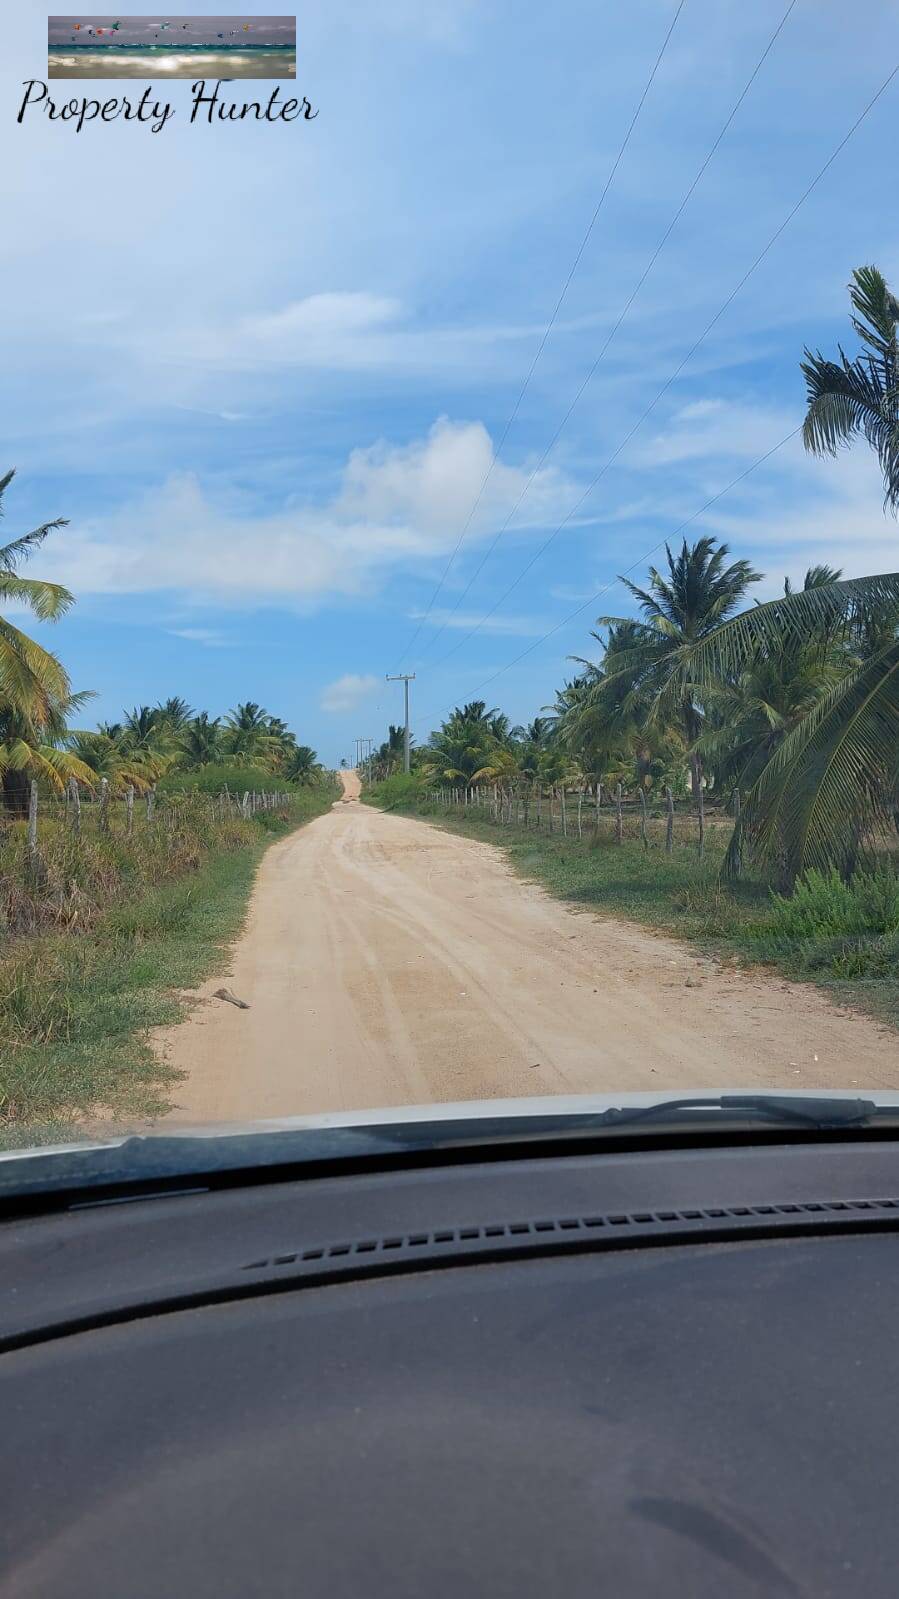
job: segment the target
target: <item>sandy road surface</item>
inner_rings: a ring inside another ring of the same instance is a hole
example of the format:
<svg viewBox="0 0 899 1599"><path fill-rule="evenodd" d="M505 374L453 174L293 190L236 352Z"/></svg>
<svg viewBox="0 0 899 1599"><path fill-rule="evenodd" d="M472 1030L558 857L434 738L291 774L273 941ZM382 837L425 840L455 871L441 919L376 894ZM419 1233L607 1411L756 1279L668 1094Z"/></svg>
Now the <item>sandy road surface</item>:
<svg viewBox="0 0 899 1599"><path fill-rule="evenodd" d="M160 1049L187 1077L175 1087L173 1118L185 1123L472 1098L673 1088L899 1086L899 1039L870 1019L835 1008L819 991L769 976L729 971L637 926L571 910L514 876L497 848L361 805L355 773L343 774L347 796L325 815L268 851L260 870L245 934L186 1022L160 1035ZM210 996L224 981L252 1008L243 1011Z"/></svg>

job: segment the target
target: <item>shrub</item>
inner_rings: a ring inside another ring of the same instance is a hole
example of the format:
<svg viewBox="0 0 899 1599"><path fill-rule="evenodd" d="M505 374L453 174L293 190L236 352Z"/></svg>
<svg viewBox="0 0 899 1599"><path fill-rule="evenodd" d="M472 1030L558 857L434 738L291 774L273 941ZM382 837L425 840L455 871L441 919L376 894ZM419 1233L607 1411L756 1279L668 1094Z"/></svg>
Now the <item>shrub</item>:
<svg viewBox="0 0 899 1599"><path fill-rule="evenodd" d="M421 775L414 773L397 773L384 780L369 787L365 792L365 798L380 807L389 810L397 808L417 808L425 803L425 782Z"/></svg>
<svg viewBox="0 0 899 1599"><path fill-rule="evenodd" d="M847 883L835 870L825 873L811 869L797 884L791 897L774 895L775 913L772 932L790 940L830 935L886 933L899 930L899 874L884 864L872 873L860 873Z"/></svg>
<svg viewBox="0 0 899 1599"><path fill-rule="evenodd" d="M327 785L313 789L284 789L289 796L283 807L244 818L237 814L222 816L211 795L199 789L160 794L153 821L149 820L143 802L135 806L132 836L126 836L124 804L117 802L110 807L110 831L100 832L97 805L82 805L82 830L78 836L68 826L61 808L39 823L37 861L29 859L24 825L17 823L3 827L0 854L0 935L36 933L52 927L75 933L91 928L100 916L120 905L126 917L128 900L155 885L195 873L209 857L256 845L265 835L277 833L323 810L332 791Z"/></svg>
<svg viewBox="0 0 899 1599"><path fill-rule="evenodd" d="M796 969L842 978L881 977L894 974L899 953L899 873L886 863L872 872L860 873L847 882L832 869L828 874L812 869L799 880L791 897L772 895L772 912L763 924L750 931L750 938L759 953L789 961Z"/></svg>

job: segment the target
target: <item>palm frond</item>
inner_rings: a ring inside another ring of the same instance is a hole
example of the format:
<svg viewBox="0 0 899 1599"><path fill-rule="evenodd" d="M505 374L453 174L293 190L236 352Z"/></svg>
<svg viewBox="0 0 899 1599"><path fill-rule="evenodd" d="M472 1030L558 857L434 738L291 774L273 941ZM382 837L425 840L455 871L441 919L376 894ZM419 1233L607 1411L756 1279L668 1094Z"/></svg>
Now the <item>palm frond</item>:
<svg viewBox="0 0 899 1599"><path fill-rule="evenodd" d="M67 611L74 602L74 596L64 586L41 580L23 578L9 570L0 570L0 600L13 600L28 606L39 619L45 621L55 621Z"/></svg>
<svg viewBox="0 0 899 1599"><path fill-rule="evenodd" d="M895 808L899 792L899 645L896 641L830 689L782 742L745 800L743 831L760 860L778 862L787 881L811 867L829 869L836 864L844 869L854 864L871 823Z"/></svg>
<svg viewBox="0 0 899 1599"><path fill-rule="evenodd" d="M872 610L894 611L899 605L899 572L843 580L795 592L740 613L722 624L716 631L697 643L691 653L687 669L683 673L683 686L714 686L729 674L737 673L755 651L805 647L815 633L827 633L839 624L849 625L863 619Z"/></svg>
<svg viewBox="0 0 899 1599"><path fill-rule="evenodd" d="M8 544L0 547L0 569L7 572L12 571L23 559L28 559L33 552L51 533L69 525L68 518L57 518L12 541ZM10 472L0 482L0 497L14 474Z"/></svg>

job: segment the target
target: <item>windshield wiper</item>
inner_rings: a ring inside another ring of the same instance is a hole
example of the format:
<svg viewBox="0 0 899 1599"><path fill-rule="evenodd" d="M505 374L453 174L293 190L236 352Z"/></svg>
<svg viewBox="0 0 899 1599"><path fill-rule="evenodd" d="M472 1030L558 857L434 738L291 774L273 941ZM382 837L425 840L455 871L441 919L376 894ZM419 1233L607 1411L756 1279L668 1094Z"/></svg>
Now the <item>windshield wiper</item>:
<svg viewBox="0 0 899 1599"><path fill-rule="evenodd" d="M158 1197L165 1191L184 1191L185 1180L211 1187L237 1186L432 1161L504 1159L520 1154L614 1148L621 1139L672 1135L699 1143L706 1137L749 1136L756 1128L822 1132L899 1126L899 1104L880 1105L866 1098L759 1094L666 1097L647 1104L603 1109L510 1111L474 1117L454 1115L331 1127L258 1130L196 1136L189 1134L136 1136L105 1146L32 1154L0 1162L0 1213L17 1213L32 1200L40 1205L77 1203L99 1194Z"/></svg>
<svg viewBox="0 0 899 1599"><path fill-rule="evenodd" d="M714 1112L760 1119L767 1122L786 1123L823 1129L866 1125L873 1119L886 1113L874 1101L857 1098L834 1098L810 1096L801 1099L770 1094L694 1096L661 1101L647 1106L612 1108L594 1118L596 1126L620 1127L642 1122L647 1124L690 1119L683 1113Z"/></svg>

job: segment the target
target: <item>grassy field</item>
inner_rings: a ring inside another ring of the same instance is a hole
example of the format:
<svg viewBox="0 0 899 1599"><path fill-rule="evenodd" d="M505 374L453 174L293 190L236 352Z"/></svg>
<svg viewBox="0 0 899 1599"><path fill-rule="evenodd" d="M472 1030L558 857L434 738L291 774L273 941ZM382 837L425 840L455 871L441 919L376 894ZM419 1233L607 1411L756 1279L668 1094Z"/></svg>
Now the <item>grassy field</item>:
<svg viewBox="0 0 899 1599"><path fill-rule="evenodd" d="M791 977L815 981L841 1002L854 1004L899 1027L899 878L893 858L883 860L872 873L859 873L850 889L837 878L811 875L789 900L774 895L768 885L752 875L735 885L723 882L719 873L732 824L710 818L702 861L694 843L677 843L669 856L664 849L664 821L649 821L648 848L643 848L635 818L626 819L623 842L617 843L612 820L602 820L597 837L567 838L528 826L498 824L472 812L447 812L422 799L414 780L395 778L364 793L365 800L412 815L420 815L447 828L503 847L515 869L565 901L605 915L632 918L653 929L690 940L725 962L771 964Z"/></svg>
<svg viewBox="0 0 899 1599"><path fill-rule="evenodd" d="M327 785L293 792L281 810L215 822L206 799L187 793L180 797L173 826L162 808L152 826L143 824L130 841L119 830L100 837L92 820L77 840L62 826L43 831L40 870L29 874L21 828L6 829L0 901L29 932L7 932L0 957L0 1144L8 1146L68 1136L84 1117L141 1118L164 1110L172 1079L149 1046L148 1030L177 1020L185 1005L178 991L196 986L220 961L222 949L239 933L258 862L269 843L329 808L336 791Z"/></svg>

